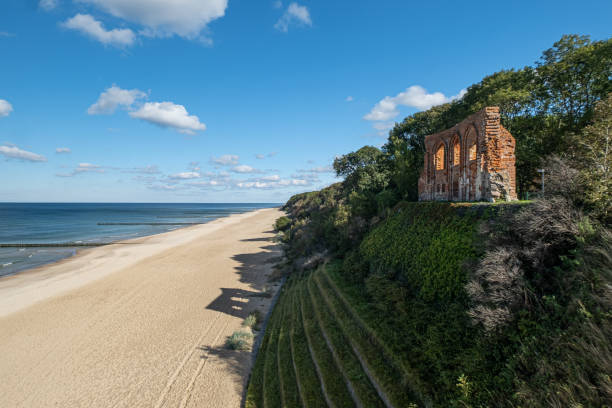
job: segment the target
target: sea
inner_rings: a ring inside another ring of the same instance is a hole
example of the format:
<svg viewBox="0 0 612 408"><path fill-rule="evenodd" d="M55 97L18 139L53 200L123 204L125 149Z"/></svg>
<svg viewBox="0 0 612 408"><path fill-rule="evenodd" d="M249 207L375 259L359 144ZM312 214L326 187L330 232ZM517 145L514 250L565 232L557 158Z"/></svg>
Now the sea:
<svg viewBox="0 0 612 408"><path fill-rule="evenodd" d="M280 205L275 203L236 203L214 204L210 203L184 204L173 203L169 204L115 203L0 203L0 277L13 274L75 255L78 250L102 244L161 233L192 225L206 223L219 218L264 208L276 207Z"/></svg>

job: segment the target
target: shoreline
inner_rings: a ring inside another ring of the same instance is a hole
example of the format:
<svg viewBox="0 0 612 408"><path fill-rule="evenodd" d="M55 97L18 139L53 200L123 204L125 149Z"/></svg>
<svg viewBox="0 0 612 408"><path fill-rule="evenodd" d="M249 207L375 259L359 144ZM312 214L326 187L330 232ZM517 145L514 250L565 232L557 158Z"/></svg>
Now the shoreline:
<svg viewBox="0 0 612 408"><path fill-rule="evenodd" d="M279 205L272 205L273 203L262 203L261 205L268 204L273 206L269 207L254 208L246 211L230 213L206 221L194 223L188 222L173 223L157 222L98 222L97 225L143 225L176 227L162 231L157 231L140 235L140 233L133 234L129 234L123 238L117 238L101 236L99 238L105 241L98 241L86 242L77 240L62 242L61 241L48 243L46 242L32 243L14 242L6 242L0 243L0 250L11 248L23 250L23 249L38 248L45 250L72 250L72 253L66 253L54 257L45 261L36 262L19 267L8 273L0 274L0 280L4 278L16 275L60 262L68 259L72 259L80 253L89 249L107 246L117 244L131 244L134 240L162 234L196 226L206 225L219 219L230 217L264 209L279 209ZM0 264L0 272L3 266L17 265L15 259L5 264ZM256 203L245 203L253 206ZM41 203L44 204L57 204L55 203ZM23 263L18 260L17 264Z"/></svg>
<svg viewBox="0 0 612 408"><path fill-rule="evenodd" d="M281 284L268 282L274 264L282 253L280 245L274 241L273 223L282 213L279 209L268 208L225 217L208 223L135 239L136 245L116 245L87 249L74 257L0 280L0 376L5 379L0 385L0 406L22 407L41 406L136 407L237 407L241 405L251 367L253 350L229 350L224 342L235 331L246 330L242 325L245 318L256 311L266 316Z"/></svg>
<svg viewBox="0 0 612 408"><path fill-rule="evenodd" d="M0 276L0 317L5 316L43 300L47 298L92 282L129 265L116 266L104 273L99 273L94 275L84 276L86 272L80 273L70 273L70 271L62 270L64 265L89 257L96 257L96 251L103 249L118 250L121 245L159 244L155 242L150 242L158 238L166 241L169 247L163 249L170 249L183 243L185 239L182 235L186 232L202 230L203 233L212 232L222 226L224 220L231 220L275 208L271 207L249 211L217 218L206 223L185 226L168 231L117 241L103 245L92 247L85 247L75 250L74 254L31 268L23 269L12 274ZM40 288L43 292L33 295L32 299L26 302L16 303L10 301L16 297L6 293L7 289L12 290L19 289L18 296L23 297L22 292L28 291L32 292ZM149 254L145 254L135 258L131 261L138 262ZM203 231L205 226L213 226L210 231ZM174 237L177 241L173 243L167 241ZM62 281L66 285L57 285ZM83 265L75 265L76 269ZM156 249L152 248L150 255Z"/></svg>

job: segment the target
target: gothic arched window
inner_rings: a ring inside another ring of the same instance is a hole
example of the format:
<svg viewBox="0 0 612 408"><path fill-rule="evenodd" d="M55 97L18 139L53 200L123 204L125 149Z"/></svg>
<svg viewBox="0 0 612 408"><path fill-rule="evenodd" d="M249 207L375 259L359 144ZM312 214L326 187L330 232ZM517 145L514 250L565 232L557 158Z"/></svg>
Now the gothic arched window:
<svg viewBox="0 0 612 408"><path fill-rule="evenodd" d="M458 166L460 163L460 144L458 140L455 140L453 148L453 166Z"/></svg>
<svg viewBox="0 0 612 408"><path fill-rule="evenodd" d="M435 169L438 170L443 170L444 168L444 162L445 156L444 145L441 145L436 152L435 157Z"/></svg>
<svg viewBox="0 0 612 408"><path fill-rule="evenodd" d="M469 149L469 161L476 160L477 156L477 149L476 144L473 144Z"/></svg>

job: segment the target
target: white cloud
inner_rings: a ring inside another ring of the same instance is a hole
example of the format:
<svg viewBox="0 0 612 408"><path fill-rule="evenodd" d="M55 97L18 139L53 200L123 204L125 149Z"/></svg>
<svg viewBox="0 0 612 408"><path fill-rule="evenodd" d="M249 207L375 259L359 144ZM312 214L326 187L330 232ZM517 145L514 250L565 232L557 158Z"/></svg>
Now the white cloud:
<svg viewBox="0 0 612 408"><path fill-rule="evenodd" d="M162 127L169 127L173 128L181 133L193 134L197 131L202 131L206 130L206 125L200 122L198 117L194 115L189 115L184 106L175 104L171 102L147 102L139 109L129 113L131 117L146 121Z"/></svg>
<svg viewBox="0 0 612 408"><path fill-rule="evenodd" d="M184 172L175 174L169 176L170 179L177 180L195 179L201 177L200 173L196 172Z"/></svg>
<svg viewBox="0 0 612 408"><path fill-rule="evenodd" d="M255 155L256 159L264 159L265 157L265 155L263 154L257 154Z"/></svg>
<svg viewBox="0 0 612 408"><path fill-rule="evenodd" d="M292 174L291 177L296 178L302 179L306 180L310 182L319 182L320 180L319 175L316 173L300 173L298 174Z"/></svg>
<svg viewBox="0 0 612 408"><path fill-rule="evenodd" d="M71 153L71 149L66 147L59 147L55 150L57 154L67 153Z"/></svg>
<svg viewBox="0 0 612 408"><path fill-rule="evenodd" d="M202 181L186 183L190 186L197 187L218 187L223 186L224 183L221 181L213 180L209 180L207 181Z"/></svg>
<svg viewBox="0 0 612 408"><path fill-rule="evenodd" d="M277 0L273 3L273 7L279 9L277 8L282 8L282 1L278 0Z"/></svg>
<svg viewBox="0 0 612 408"><path fill-rule="evenodd" d="M11 104L7 101L3 99L0 99L0 117L5 117L9 115L13 110L13 108Z"/></svg>
<svg viewBox="0 0 612 408"><path fill-rule="evenodd" d="M1 31L0 32L0 38L4 37L5 38L15 37L15 34L9 32Z"/></svg>
<svg viewBox="0 0 612 408"><path fill-rule="evenodd" d="M350 102L354 101L354 97L352 96L347 96L345 100L346 102Z"/></svg>
<svg viewBox="0 0 612 408"><path fill-rule="evenodd" d="M58 6L59 2L59 0L40 0L39 3L39 7L47 11L53 10L54 9Z"/></svg>
<svg viewBox="0 0 612 408"><path fill-rule="evenodd" d="M146 28L141 33L150 36L166 37L167 36L176 35L190 39L198 38L209 22L224 16L229 0L77 0L82 3L92 4L116 17L140 24Z"/></svg>
<svg viewBox="0 0 612 408"><path fill-rule="evenodd" d="M90 171L94 169L98 169L102 166L92 164L90 163L80 163L77 168L77 170L86 171Z"/></svg>
<svg viewBox="0 0 612 408"><path fill-rule="evenodd" d="M263 182L254 181L252 182L239 182L235 185L240 188L270 188L272 184Z"/></svg>
<svg viewBox="0 0 612 408"><path fill-rule="evenodd" d="M80 163L76 168L71 171L73 172L62 174L56 174L56 176L61 177L70 177L81 174L86 173L104 173L105 171L101 166L89 163Z"/></svg>
<svg viewBox="0 0 612 408"><path fill-rule="evenodd" d="M149 175L153 174L157 174L161 173L157 165L148 165L144 167L139 167L122 170L122 172L127 173L133 173Z"/></svg>
<svg viewBox="0 0 612 408"><path fill-rule="evenodd" d="M232 168L231 171L237 173L253 173L260 172L260 171L250 166L246 165L239 165Z"/></svg>
<svg viewBox="0 0 612 408"><path fill-rule="evenodd" d="M288 32L289 25L293 23L300 25L304 25L311 26L312 22L308 8L306 6L302 6L297 3L293 2L288 7L280 18L274 26L278 30L282 32Z"/></svg>
<svg viewBox="0 0 612 408"><path fill-rule="evenodd" d="M301 179L293 179L289 180L282 180L278 183L281 185L285 185L298 186L306 186L309 184L307 180Z"/></svg>
<svg viewBox="0 0 612 408"><path fill-rule="evenodd" d="M390 129L394 126L395 122L391 121L385 122L387 121L382 121L384 122L378 122L373 124L373 127L378 130L381 131L385 131Z"/></svg>
<svg viewBox="0 0 612 408"><path fill-rule="evenodd" d="M290 187L297 186L306 186L311 184L310 182L304 179L280 179L270 180L265 177L253 180L237 182L235 186L242 189L273 189Z"/></svg>
<svg viewBox="0 0 612 408"><path fill-rule="evenodd" d="M2 145L0 148L0 154L8 158L16 159L25 161L36 162L45 162L48 160L44 156L34 153L20 149L16 146L12 145Z"/></svg>
<svg viewBox="0 0 612 408"><path fill-rule="evenodd" d="M239 156L235 155L226 154L216 158L212 156L211 160L214 164L223 165L234 165L238 164Z"/></svg>
<svg viewBox="0 0 612 408"><path fill-rule="evenodd" d="M76 14L75 16L65 21L61 26L78 31L106 45L111 45L119 47L132 46L135 41L135 34L130 28L106 30L103 25L89 14Z"/></svg>
<svg viewBox="0 0 612 408"><path fill-rule="evenodd" d="M156 185L152 185L147 187L154 190L170 191L174 191L180 188L180 187L176 185L166 184L160 184Z"/></svg>
<svg viewBox="0 0 612 408"><path fill-rule="evenodd" d="M271 176L267 176L261 177L261 180L268 181L279 181L281 179L279 175L269 175Z"/></svg>
<svg viewBox="0 0 612 408"><path fill-rule="evenodd" d="M387 121L399 115L398 106L407 106L416 108L420 110L426 110L434 106L443 104L461 98L465 94L466 90L461 90L459 94L451 97L447 97L441 92L428 93L423 87L416 85L408 88L404 91L393 97L387 96L376 104L369 113L364 116L364 119L374 121Z"/></svg>
<svg viewBox="0 0 612 408"><path fill-rule="evenodd" d="M316 167L309 169L302 169L296 170L300 173L330 173L334 172L333 168L330 164L326 166L322 166Z"/></svg>
<svg viewBox="0 0 612 408"><path fill-rule="evenodd" d="M87 109L90 115L99 114L111 114L116 111L117 107L121 106L125 108L129 108L139 99L145 98L147 94L137 89L127 90L123 89L113 84L112 86L101 93L97 101Z"/></svg>

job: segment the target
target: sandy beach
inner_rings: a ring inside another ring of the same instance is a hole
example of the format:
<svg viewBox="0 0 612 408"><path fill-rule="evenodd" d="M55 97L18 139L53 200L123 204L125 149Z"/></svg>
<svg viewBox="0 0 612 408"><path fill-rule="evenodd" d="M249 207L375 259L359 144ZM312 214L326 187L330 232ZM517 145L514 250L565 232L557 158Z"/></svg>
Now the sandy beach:
<svg viewBox="0 0 612 408"><path fill-rule="evenodd" d="M244 318L256 308L266 314L271 299L258 296L266 286L273 260L280 255L280 249L272 241L272 223L282 213L276 209L264 209L219 219L209 223L84 251L72 258L47 266L0 279L0 407L239 407L251 364L251 352L227 350L223 345L228 335L239 329Z"/></svg>

